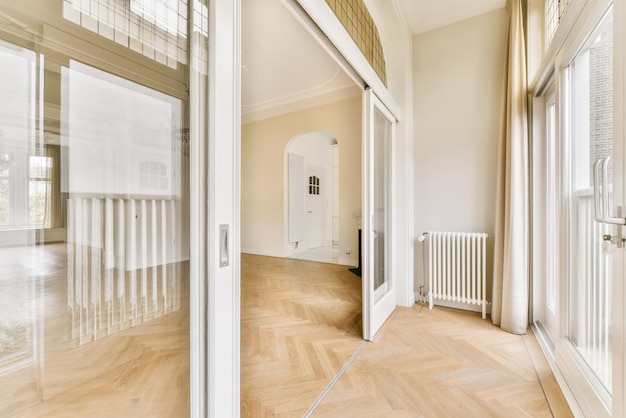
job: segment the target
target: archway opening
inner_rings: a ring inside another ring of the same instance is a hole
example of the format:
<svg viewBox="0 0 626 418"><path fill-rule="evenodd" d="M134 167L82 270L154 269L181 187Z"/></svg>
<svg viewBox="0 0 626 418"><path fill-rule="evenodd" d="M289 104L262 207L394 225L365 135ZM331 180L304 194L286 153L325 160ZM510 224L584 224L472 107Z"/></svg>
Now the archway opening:
<svg viewBox="0 0 626 418"><path fill-rule="evenodd" d="M285 148L287 186L285 190L285 202L287 202L286 221L287 230L286 239L286 257L339 264L339 226L340 222L339 211L340 204L339 183L339 144L334 135L324 131L316 131L297 135L291 139Z"/></svg>

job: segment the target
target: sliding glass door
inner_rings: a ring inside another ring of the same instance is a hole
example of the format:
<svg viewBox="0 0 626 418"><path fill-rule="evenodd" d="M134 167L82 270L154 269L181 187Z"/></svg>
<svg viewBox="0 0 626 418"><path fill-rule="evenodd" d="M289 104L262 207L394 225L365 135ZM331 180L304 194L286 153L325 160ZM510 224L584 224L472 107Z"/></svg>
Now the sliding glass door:
<svg viewBox="0 0 626 418"><path fill-rule="evenodd" d="M196 261L190 254L191 151L199 134L190 127L199 110L190 107L189 80L206 80L208 5L200 1L138 0L26 0L1 3L0 12L0 416L186 416L190 414L190 287L190 261ZM206 63L192 66L191 49ZM194 92L201 95L194 103L206 103L206 89Z"/></svg>
<svg viewBox="0 0 626 418"><path fill-rule="evenodd" d="M597 210L594 200L594 177L603 174L594 170L596 161L604 162L606 175L602 183L603 193L607 193L608 202L613 203L613 184L614 166L610 160L613 156L613 28L612 9L610 9L590 35L586 42L564 69L563 80L565 103L564 119L567 132L566 148L569 155L569 163L565 178L568 220L566 238L568 246L566 309L566 347L574 358L588 368L596 391L604 396L609 405L612 386L612 342L611 338L612 298L612 252L617 249L613 243L603 240L606 235L615 234L614 226L594 220ZM604 209L613 213L613 204Z"/></svg>
<svg viewBox="0 0 626 418"><path fill-rule="evenodd" d="M616 35L624 18L622 5L614 7L610 1L597 1L573 10L580 15L568 35L560 39L559 51L554 60L554 83L534 100L535 139L534 144L534 229L535 241L533 279L534 305L534 320L547 352L576 400L574 407L586 415L599 417L622 416L624 399L623 316L624 245L622 234L626 220L622 212L624 179L623 105L624 63L620 61L624 50L624 38Z"/></svg>

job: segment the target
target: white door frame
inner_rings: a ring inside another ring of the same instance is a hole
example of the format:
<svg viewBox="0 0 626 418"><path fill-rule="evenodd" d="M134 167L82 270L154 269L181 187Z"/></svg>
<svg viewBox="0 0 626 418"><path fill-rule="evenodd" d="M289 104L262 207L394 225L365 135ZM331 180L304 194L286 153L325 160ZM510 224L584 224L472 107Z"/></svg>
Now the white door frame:
<svg viewBox="0 0 626 418"><path fill-rule="evenodd" d="M241 0L210 0L208 12L208 39L203 47L192 52L190 63L200 65L197 71L208 75L208 86L200 84L192 87L208 89L208 103L201 104L207 123L207 134L200 139L191 153L191 221L191 273L196 275L197 283L190 288L190 333L191 417L214 417L239 416L240 406L240 169L241 120L240 65L241 41ZM208 62L203 54L208 50Z"/></svg>
<svg viewBox="0 0 626 418"><path fill-rule="evenodd" d="M613 17L614 21L614 65L613 69L614 85L614 138L622 139L614 143L614 168L617 164L621 169L621 176L614 180L614 194L615 204L626 206L626 84L626 6L623 1L614 1ZM626 287L624 283L626 279L626 258L623 249L614 262L612 313L613 327L613 417L619 417L626 416L626 346L625 342L626 312L624 305L626 298Z"/></svg>
<svg viewBox="0 0 626 418"><path fill-rule="evenodd" d="M200 391L199 396L192 396L191 417L240 416L240 258L240 161L241 125L240 108L241 0L209 0L209 50L208 157L199 160L194 158L192 164L199 164L199 173L206 172L206 178L195 176L192 182L192 188L208 183L205 200L202 194L192 190L192 218L199 227L206 226L206 245L203 245L202 232L192 235L192 254L201 255L208 254L208 258L196 258L200 265L192 266L200 273L206 271L206 276L199 276L209 281L208 285L201 281L197 288L192 288L191 302L191 314L205 312L207 316L190 324L192 391ZM281 0L308 29L340 66L363 88L368 85L397 120L401 110L390 93L327 4L318 0ZM220 228L221 224L230 226L229 240L226 247L230 254L230 265L220 268ZM201 372L195 372L194 367L200 367ZM194 343L207 349L196 348ZM402 217L408 215L401 210Z"/></svg>

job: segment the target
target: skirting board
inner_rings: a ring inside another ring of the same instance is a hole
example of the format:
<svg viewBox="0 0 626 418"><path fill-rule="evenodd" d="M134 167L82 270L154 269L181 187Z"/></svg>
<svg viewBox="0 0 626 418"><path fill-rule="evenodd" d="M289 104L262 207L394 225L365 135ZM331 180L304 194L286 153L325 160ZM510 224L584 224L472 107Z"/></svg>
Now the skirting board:
<svg viewBox="0 0 626 418"><path fill-rule="evenodd" d="M340 257L337 263L340 265L355 267L356 265L356 259L353 257Z"/></svg>
<svg viewBox="0 0 626 418"><path fill-rule="evenodd" d="M259 250L248 248L241 248L241 253L254 255L265 256L271 257L286 258L286 256L284 252L277 251Z"/></svg>
<svg viewBox="0 0 626 418"><path fill-rule="evenodd" d="M278 251L258 250L253 249L249 248L242 248L240 253L255 255L272 257L285 258L289 257L283 253ZM340 265L348 266L352 267L356 266L356 259L352 257L342 257L338 259L337 264Z"/></svg>
<svg viewBox="0 0 626 418"><path fill-rule="evenodd" d="M44 243L65 242L67 238L67 232L66 228L40 229L35 229L25 228L23 229L9 229L0 231L0 247L4 247L27 246Z"/></svg>

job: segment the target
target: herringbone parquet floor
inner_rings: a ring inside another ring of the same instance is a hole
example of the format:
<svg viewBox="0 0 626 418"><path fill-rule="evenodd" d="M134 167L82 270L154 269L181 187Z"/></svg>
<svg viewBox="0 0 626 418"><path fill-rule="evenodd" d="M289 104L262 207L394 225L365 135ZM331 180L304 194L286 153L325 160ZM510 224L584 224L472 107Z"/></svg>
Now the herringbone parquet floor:
<svg viewBox="0 0 626 418"><path fill-rule="evenodd" d="M432 310L420 305L409 308L398 308L374 340L367 345L310 415L316 417L566 417L573 416L531 333L521 336L506 333L474 313L437 307ZM242 340L241 411L243 417L303 417L362 343L360 332L361 280L342 266L248 255L242 255Z"/></svg>
<svg viewBox="0 0 626 418"><path fill-rule="evenodd" d="M304 261L255 256L243 254L242 260L241 396L241 416L254 417L287 416L303 416L359 346L362 342L361 333L361 280L342 266Z"/></svg>
<svg viewBox="0 0 626 418"><path fill-rule="evenodd" d="M361 281L345 267L304 261L245 255L242 259L241 360L241 416L246 417L301 417L310 412L312 417L570 417L571 413L531 333L522 337L503 332L475 314L436 307L433 311L419 305L396 310L374 341L363 346L361 331ZM41 322L35 342L39 349L35 363L0 375L0 417L186 417L189 412L189 327L187 283L180 288L182 304L179 310L90 343L79 345L69 337L64 252L51 247L38 256L43 262L35 264L45 269L37 272L35 299L37 321ZM30 264L11 255L12 262L26 270ZM345 367L354 354L361 349L353 362ZM178 272L185 277L186 267Z"/></svg>
<svg viewBox="0 0 626 418"><path fill-rule="evenodd" d="M181 283L178 296L181 302L179 309L162 316L81 345L72 335L71 317L68 313L68 282L65 244L57 244L21 249L0 249L0 260L4 273L14 271L22 281L34 285L26 297L18 293L13 297L22 303L16 308L31 309L35 332L31 337L33 352L29 360L20 366L0 371L0 417L103 417L184 417L189 415L189 344L188 263L179 263L174 270ZM15 292L19 288L8 281L6 276L0 276L0 292ZM5 343L5 329L0 327L0 343ZM8 312L5 306L0 306L0 311L5 317Z"/></svg>

